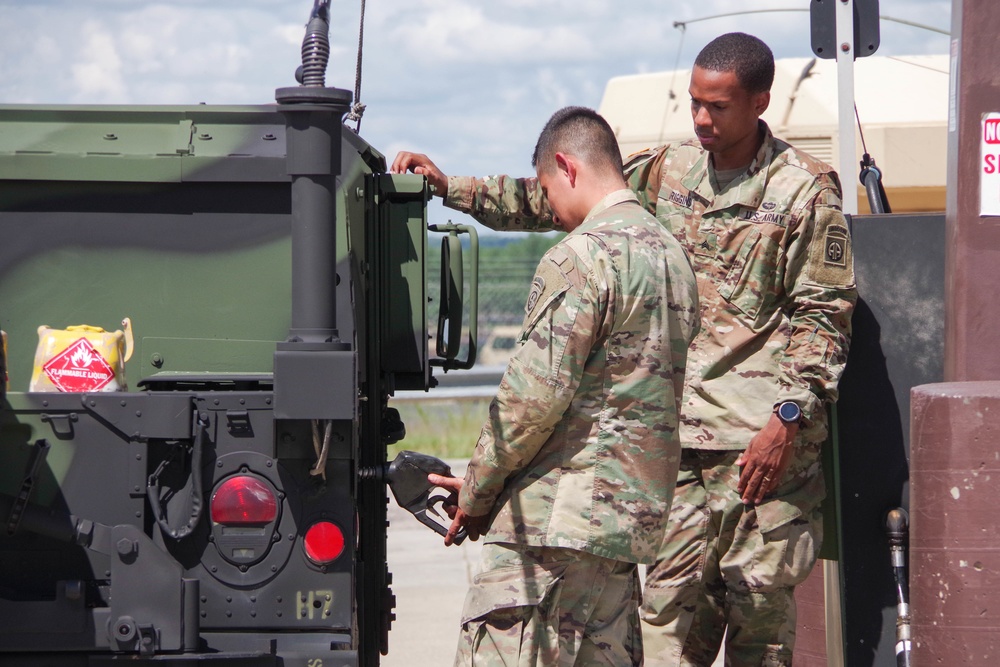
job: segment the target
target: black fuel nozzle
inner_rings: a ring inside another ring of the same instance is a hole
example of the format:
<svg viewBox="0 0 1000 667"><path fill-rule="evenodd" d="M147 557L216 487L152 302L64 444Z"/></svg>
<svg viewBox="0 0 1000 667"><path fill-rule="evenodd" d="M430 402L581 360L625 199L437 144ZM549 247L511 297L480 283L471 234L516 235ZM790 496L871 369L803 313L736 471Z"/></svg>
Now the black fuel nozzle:
<svg viewBox="0 0 1000 667"><path fill-rule="evenodd" d="M900 507L889 510L886 515L885 527L890 549L890 559L896 586L897 604L896 641L896 667L910 667L911 663L912 640L911 619L909 600L908 577L906 562L906 550L908 542L909 520L906 510Z"/></svg>
<svg viewBox="0 0 1000 667"><path fill-rule="evenodd" d="M860 163L861 170L859 174L859 180L865 188L870 210L875 214L892 213L882 182L882 174L871 155L865 152Z"/></svg>
<svg viewBox="0 0 1000 667"><path fill-rule="evenodd" d="M877 166L876 163L869 153L865 152L862 157L862 159L859 163L861 170L859 174L859 180L862 185L866 185L866 180L870 175L881 182L882 172Z"/></svg>
<svg viewBox="0 0 1000 667"><path fill-rule="evenodd" d="M393 461L385 466L385 479L389 486L398 505L411 513L422 523L443 536L447 535L448 527L441 522L435 520L431 514L445 521L434 505L455 502L451 495L431 494L437 488L427 479L430 473L453 478L451 468L437 457L406 450L399 452ZM466 530L462 529L454 539L454 544L461 544L467 536Z"/></svg>
<svg viewBox="0 0 1000 667"><path fill-rule="evenodd" d="M890 546L897 547L904 547L908 538L908 513L902 508L896 508L887 512L886 517L886 532Z"/></svg>

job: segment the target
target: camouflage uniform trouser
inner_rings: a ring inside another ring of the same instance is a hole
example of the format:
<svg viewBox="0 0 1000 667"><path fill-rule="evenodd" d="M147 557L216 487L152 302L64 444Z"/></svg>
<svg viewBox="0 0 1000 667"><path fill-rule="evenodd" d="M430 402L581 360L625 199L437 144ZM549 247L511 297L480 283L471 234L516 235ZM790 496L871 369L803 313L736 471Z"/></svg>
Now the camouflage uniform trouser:
<svg viewBox="0 0 1000 667"><path fill-rule="evenodd" d="M642 664L642 640L638 617L640 589L636 564L607 559L570 549L487 543L483 547L480 569L467 595L455 665L481 667L625 666Z"/></svg>
<svg viewBox="0 0 1000 667"><path fill-rule="evenodd" d="M647 572L641 612L647 667L711 666L726 635L725 664L732 667L790 666L795 634L794 587L806 578L814 565L822 538L822 518L818 507L825 494L819 445L797 445L791 463L776 491L757 507L745 507L736 491L740 470L735 464L740 451L684 450L666 538L655 565Z"/></svg>

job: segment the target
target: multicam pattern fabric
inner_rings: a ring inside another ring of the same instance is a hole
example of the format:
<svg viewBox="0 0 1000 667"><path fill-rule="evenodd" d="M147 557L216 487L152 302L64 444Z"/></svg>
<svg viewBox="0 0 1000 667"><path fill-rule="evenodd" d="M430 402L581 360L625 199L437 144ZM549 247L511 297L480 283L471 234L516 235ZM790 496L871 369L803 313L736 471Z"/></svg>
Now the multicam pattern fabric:
<svg viewBox="0 0 1000 667"><path fill-rule="evenodd" d="M566 549L487 544L482 549L480 569L467 595L455 664L459 666L492 667L546 667L579 665L617 667L642 665L642 639L638 617L640 591L636 565Z"/></svg>
<svg viewBox="0 0 1000 667"><path fill-rule="evenodd" d="M774 138L763 122L764 142L748 171L720 189L709 166L709 155L695 142L672 144L633 156L625 173L641 204L667 226L687 250L698 277L702 327L689 352L680 441L684 447L711 449L743 449L767 421L776 403L791 399L801 406L805 420L799 432L799 442L822 442L826 434L826 415L823 403L835 400L837 384L847 358L851 315L856 298L850 238L842 212L839 180L831 167ZM484 179L450 177L446 205L468 212L485 225L497 229L529 230L551 228L551 215L535 179L515 179L503 176Z"/></svg>
<svg viewBox="0 0 1000 667"><path fill-rule="evenodd" d="M620 561L652 563L662 542L680 455L677 427L677 411L683 385L685 357L699 319L694 275L680 245L654 218L637 205L634 194L623 189L604 198L581 225L546 253L535 275L518 346L503 377L471 460L458 503L471 516L494 513L486 541L574 549Z"/></svg>
<svg viewBox="0 0 1000 667"><path fill-rule="evenodd" d="M790 666L796 623L794 589L812 570L822 538L822 521L819 506L825 494L820 466L820 444L808 444L798 447L797 454L772 497L755 507L744 507L735 488L741 471L735 464L739 451L684 450L667 538L661 551L661 561L647 573L641 616L644 622L645 662L647 667L704 666L713 662L726 635L726 664L736 667Z"/></svg>
<svg viewBox="0 0 1000 667"><path fill-rule="evenodd" d="M743 175L720 187L707 154L696 142L669 145L635 155L626 168L626 175L641 204L668 227L689 253L699 282L701 329L689 352L680 438L690 455L722 456L732 459L712 501L705 492L706 483L692 484L682 476L669 519L673 527L658 561L647 574L643 610L647 665L709 665L725 628L744 644L727 647L727 659L735 665L787 665L794 640L794 579L808 575L816 554L798 554L793 578L780 556L795 544L818 548L820 527L816 510L798 506L781 491L790 478L803 476L801 497L817 505L824 495L822 473L813 453L826 435L825 403L836 399L836 389L846 358L856 294L849 234L841 210L840 185L832 168L774 138L764 122L760 124L764 139L755 160ZM700 450L743 450L769 419L774 405L784 400L796 400L805 414L790 467L776 495L746 512L737 492L737 452ZM469 213L495 229L546 229L552 216L534 179L493 178L450 178L446 204ZM709 554L731 563L756 563L763 581L785 575L785 586L748 591L723 614L714 601L747 582L736 567L703 570L698 581L686 579L683 569L691 554ZM757 538L738 538L736 516L752 522L769 514L771 531L757 523ZM707 526L714 512L732 517L703 538L685 533L691 525ZM748 646L765 646L755 654Z"/></svg>

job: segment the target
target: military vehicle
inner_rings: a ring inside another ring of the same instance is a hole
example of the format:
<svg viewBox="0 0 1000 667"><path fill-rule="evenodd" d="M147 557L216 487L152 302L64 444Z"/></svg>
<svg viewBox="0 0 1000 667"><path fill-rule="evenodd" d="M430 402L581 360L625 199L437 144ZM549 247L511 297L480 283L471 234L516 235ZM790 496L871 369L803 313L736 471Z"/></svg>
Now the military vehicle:
<svg viewBox="0 0 1000 667"><path fill-rule="evenodd" d="M286 666L376 665L391 620L392 600L385 560L386 445L403 434L386 397L434 385L432 366L461 366L457 330L459 229L446 229L449 252L437 362L426 349L426 187L420 178L386 175L383 155L340 123L351 95L325 86L316 73L324 28L311 21L301 86L279 91L277 105L256 107L46 108L0 107L0 325L8 332L7 385L0 379L0 517L0 664L21 667L132 664ZM952 0L946 214L855 216L852 231L861 298L837 418L835 507L839 512L830 577L801 588L821 600L825 589L836 604L801 604L796 665L869 666L928 664L993 665L1000 648L995 596L1000 570L996 437L1000 430L1000 312L995 305L996 248L1000 246L1000 190L985 157L1000 152L997 69L988 57L1000 25L994 0ZM88 324L114 328L126 316L133 322L137 351L124 366L130 392L28 392L38 327ZM895 507L910 510L909 558L899 552L906 541ZM911 601L899 570L910 564Z"/></svg>
<svg viewBox="0 0 1000 667"><path fill-rule="evenodd" d="M353 95L325 85L329 2L316 1L306 31L298 85L276 90L276 104L258 106L0 107L0 322L7 335L7 384L0 403L0 517L0 664L26 667L128 664L317 667L375 666L386 649L394 605L386 563L387 446L405 433L387 399L397 391L425 391L436 384L432 369L471 365L474 346L462 341L463 262L460 226L441 227L445 249L436 357L428 349L426 180L414 175L388 175L384 156L342 123ZM82 325L112 329L127 316L134 331L134 354L123 366L128 391L104 392L108 373L91 352L58 353L38 362L35 372L67 380L58 392L29 391L39 327ZM426 489L417 489L410 500L427 502Z"/></svg>

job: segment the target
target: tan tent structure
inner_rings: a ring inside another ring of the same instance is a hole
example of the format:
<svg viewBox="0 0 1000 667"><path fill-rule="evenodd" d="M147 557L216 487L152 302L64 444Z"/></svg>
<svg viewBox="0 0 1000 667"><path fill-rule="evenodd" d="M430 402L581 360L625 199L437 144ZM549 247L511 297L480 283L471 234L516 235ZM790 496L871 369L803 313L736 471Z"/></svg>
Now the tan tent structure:
<svg viewBox="0 0 1000 667"><path fill-rule="evenodd" d="M855 97L865 144L883 174L883 182L893 212L940 211L945 208L949 74L948 55L923 55L919 56L872 56L857 60L855 71ZM834 166L838 165L837 68L835 61L804 58L778 59L770 106L764 117L776 135ZM624 156L644 148L693 137L688 91L690 69L615 77L608 82L599 110L615 129ZM867 200L858 181L858 169L852 174L842 175L842 183L858 185L859 212L868 212ZM858 162L863 152L860 133L857 140Z"/></svg>

